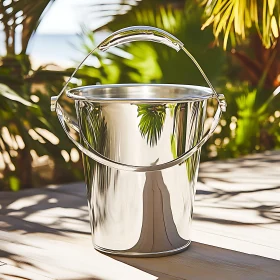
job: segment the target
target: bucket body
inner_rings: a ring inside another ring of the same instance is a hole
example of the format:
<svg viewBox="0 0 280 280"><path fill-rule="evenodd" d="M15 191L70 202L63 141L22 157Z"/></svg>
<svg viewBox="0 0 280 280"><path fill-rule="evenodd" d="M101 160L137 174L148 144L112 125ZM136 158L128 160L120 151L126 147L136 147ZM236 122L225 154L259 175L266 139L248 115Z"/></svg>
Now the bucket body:
<svg viewBox="0 0 280 280"><path fill-rule="evenodd" d="M226 103L223 95L217 93L199 64L180 40L164 30L149 26L131 26L117 31L106 38L82 60L57 96L51 96L51 110L56 112L59 120L67 136L83 154L83 158L93 241L95 248L103 252L127 256L159 256L173 254L181 251L189 247L193 206L201 147L210 138L218 124L222 113L226 110ZM97 50L104 52L113 47L135 41L150 41L163 44L177 51L183 51L194 64L201 74L209 88L197 86L161 84L139 84L93 85L66 90L71 80L88 57ZM71 117L58 102L65 90L68 97L74 99L78 122ZM212 98L216 99L218 105L210 127L204 134L204 125L207 101ZM72 134L80 134L80 143Z"/></svg>
<svg viewBox="0 0 280 280"><path fill-rule="evenodd" d="M169 255L184 250L190 244L193 207L200 155L199 149L182 163L162 170L143 172L126 171L101 164L83 153L83 159L93 242L96 249L105 252L118 255L149 256ZM89 150L94 150L106 158L126 165L141 166L149 166L163 164L179 157L198 143L202 138L208 98L212 95L208 88L190 86L160 85L118 85L120 86L88 87L81 88L75 91L75 103L82 144ZM99 95L107 99L98 101ZM165 96L174 97L169 101Z"/></svg>

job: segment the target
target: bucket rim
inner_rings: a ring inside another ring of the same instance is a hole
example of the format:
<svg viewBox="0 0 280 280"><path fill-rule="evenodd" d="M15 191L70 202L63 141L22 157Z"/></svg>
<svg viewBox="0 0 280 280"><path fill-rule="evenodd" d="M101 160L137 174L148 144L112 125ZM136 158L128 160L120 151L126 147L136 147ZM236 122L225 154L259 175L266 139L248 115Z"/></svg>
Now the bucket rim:
<svg viewBox="0 0 280 280"><path fill-rule="evenodd" d="M68 97L77 101L85 101L103 103L117 102L122 103L173 103L188 102L203 101L215 97L215 95L211 88L202 86L192 85L170 84L151 84L130 83L126 84L117 84L95 85L91 85L78 87L65 91Z"/></svg>

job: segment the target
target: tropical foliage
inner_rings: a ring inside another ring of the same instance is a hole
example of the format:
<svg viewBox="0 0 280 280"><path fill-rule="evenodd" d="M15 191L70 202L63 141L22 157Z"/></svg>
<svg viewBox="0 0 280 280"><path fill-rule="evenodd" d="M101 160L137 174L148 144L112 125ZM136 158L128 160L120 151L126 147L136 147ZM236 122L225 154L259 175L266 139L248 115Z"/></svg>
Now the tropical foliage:
<svg viewBox="0 0 280 280"><path fill-rule="evenodd" d="M100 52L97 51L92 55L91 60L86 60L84 65L78 73L78 77L81 77L81 81L83 85L93 84L97 83L106 84L122 83L127 82L141 83L158 82L162 76L162 72L158 62L158 55L153 47L142 42L137 43L139 44L133 44L123 47L117 51ZM83 34L81 36L81 45L80 49L84 51L85 55L97 46L96 45L93 32L84 30Z"/></svg>
<svg viewBox="0 0 280 280"><path fill-rule="evenodd" d="M263 93L267 93L266 90L253 88L244 82L238 86L228 82L225 88L224 94L228 103L227 110L215 132L214 136L209 139L203 150L202 157L204 161L210 158L229 158L244 155L251 153L264 151L279 148L280 132L279 126L280 116L279 106L277 106L279 98L279 88L274 91L266 100L260 102L258 97ZM209 117L213 116L212 111Z"/></svg>
<svg viewBox="0 0 280 280"><path fill-rule="evenodd" d="M53 4L55 0L42 0L38 1L26 0L22 1L10 0L5 0L0 2L0 19L4 26L5 40L6 50L7 54L14 55L16 54L16 42L18 30L20 34L21 48L20 53L26 53L28 45L32 36L33 36L36 31L43 16L46 11L46 8L48 8Z"/></svg>
<svg viewBox="0 0 280 280"><path fill-rule="evenodd" d="M201 18L204 11L193 3L185 4L185 1L180 1L180 5L171 5L166 1L160 5L155 5L146 1L133 8L128 14L118 17L106 26L113 31L129 26L138 25L146 25L155 26L169 32L184 42L186 47L198 61L201 66L214 84L218 84L217 80L224 71L225 55L222 50L212 45L213 36L211 30L206 30L201 34ZM204 80L188 57L182 52L176 53L173 49L157 44L145 43L154 49L157 54L157 61L160 67L162 74L158 82L167 83L178 83L206 85ZM173 70L178 68L178 72Z"/></svg>
<svg viewBox="0 0 280 280"><path fill-rule="evenodd" d="M3 164L1 174L2 178L1 183L1 189L5 189L9 186L12 190L16 190L20 188L27 188L49 182L51 180L62 181L68 178L67 180L73 180L77 176L81 178L80 164L74 163L70 161L66 162L62 154L70 155L73 151L73 147L65 138L62 130L54 115L50 114L49 105L50 95L55 95L60 88L63 80L60 78L51 77L52 85L47 85L42 88L42 80L46 82L48 79L38 71L31 75L22 74L22 84L15 84L5 81L10 87L0 83L1 113L0 124L1 129L0 136L1 156ZM55 167L41 174L34 174L33 162L44 156ZM15 78L10 74L10 80ZM4 80L3 73L0 78Z"/></svg>
<svg viewBox="0 0 280 280"><path fill-rule="evenodd" d="M232 157L257 151L261 151L277 147L279 142L277 134L279 121L277 107L275 102L271 102L273 90L280 85L279 75L280 71L280 66L278 36L279 25L275 28L275 19L279 17L279 3L274 1L263 1L263 5L256 6L256 1L204 1L203 4L207 6L205 12L210 18L203 26L201 20L203 12L188 1L179 5L165 2L155 6L143 0L137 7L133 7L127 14L119 16L106 26L113 30L122 28L126 25L151 25L159 27L168 31L182 40L188 49L198 60L202 67L219 90L226 95L228 103L228 111L223 117L221 124L223 128L219 127L216 134L203 149L203 159L222 157ZM187 58L161 46L155 45L159 65L162 72L160 83L186 83L203 84L202 77L186 62ZM239 46L227 53L221 53L219 49L213 48L213 43L217 42L219 34L216 30L220 32L224 31L224 47L226 47L229 35L232 41L231 47L239 41ZM214 21L214 32L215 40L204 28ZM256 33L251 27L254 22ZM199 31L202 25L203 32ZM210 119L213 113L209 113ZM251 13L254 9L255 13Z"/></svg>
<svg viewBox="0 0 280 280"><path fill-rule="evenodd" d="M233 46L236 46L236 41L241 39L244 40L248 35L248 31L254 26L265 47L269 48L276 44L277 38L279 37L280 21L280 2L275 0L266 0L262 1L254 0L245 1L233 0L203 0L202 3L205 7L205 12L208 18L202 27L203 29L213 23L213 32L217 40L221 33L223 33L223 48L226 49L230 37Z"/></svg>
<svg viewBox="0 0 280 280"><path fill-rule="evenodd" d="M29 57L26 53L29 42L36 31L42 17L46 10L54 1L10 1L0 1L0 18L5 36L6 55L1 58L0 81L1 116L0 121L0 156L1 160L0 183L0 189L8 189L17 190L21 188L28 188L54 181L73 180L81 177L81 163L74 163L70 160L71 154L75 153L72 146L65 138L62 130L54 115L50 114L49 105L50 96L56 94L61 88L64 75L70 75L65 71L58 72L45 70L44 66L34 70L31 65ZM42 172L34 172L33 162L43 158L51 166ZM15 41L20 39L20 45ZM21 45L21 50L15 47Z"/></svg>

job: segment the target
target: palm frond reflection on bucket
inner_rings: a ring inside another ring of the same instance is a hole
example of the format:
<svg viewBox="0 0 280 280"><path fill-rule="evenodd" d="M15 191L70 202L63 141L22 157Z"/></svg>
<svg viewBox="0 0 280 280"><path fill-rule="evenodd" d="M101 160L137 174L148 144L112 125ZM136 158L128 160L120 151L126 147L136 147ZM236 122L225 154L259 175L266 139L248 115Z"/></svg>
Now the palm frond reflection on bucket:
<svg viewBox="0 0 280 280"><path fill-rule="evenodd" d="M138 127L139 127L142 137L146 138L147 143L151 146L152 146L156 145L160 137L162 132L166 114L166 106L161 104L159 105L152 105L144 104L142 105L138 105L138 117L141 117Z"/></svg>

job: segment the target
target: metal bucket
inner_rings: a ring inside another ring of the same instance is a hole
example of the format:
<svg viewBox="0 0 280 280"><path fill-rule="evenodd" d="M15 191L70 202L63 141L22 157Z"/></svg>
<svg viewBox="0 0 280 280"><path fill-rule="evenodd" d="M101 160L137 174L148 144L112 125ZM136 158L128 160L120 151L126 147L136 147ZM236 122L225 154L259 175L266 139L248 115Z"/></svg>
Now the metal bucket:
<svg viewBox="0 0 280 280"><path fill-rule="evenodd" d="M67 135L83 153L83 160L88 197L89 211L93 242L96 249L108 253L129 256L159 256L177 253L187 248L191 241L191 223L201 147L213 133L225 108L225 102L222 95L218 95L198 64L179 40L166 32L156 28L142 26L123 29L114 33L100 44L97 48L104 51L112 46L138 40L148 40L163 43L179 51L181 49L191 58L206 80L210 88L186 85L148 84L98 85L77 88L66 91L67 96L75 100L77 122L67 115L57 101L65 90L70 80L88 56L84 60L77 68L59 95L52 98L52 110L56 110L59 119ZM203 136L207 102L211 98L217 99L218 107L210 128ZM80 135L80 142L76 141L69 132L69 127L73 128Z"/></svg>

